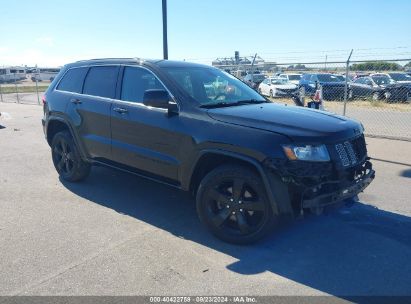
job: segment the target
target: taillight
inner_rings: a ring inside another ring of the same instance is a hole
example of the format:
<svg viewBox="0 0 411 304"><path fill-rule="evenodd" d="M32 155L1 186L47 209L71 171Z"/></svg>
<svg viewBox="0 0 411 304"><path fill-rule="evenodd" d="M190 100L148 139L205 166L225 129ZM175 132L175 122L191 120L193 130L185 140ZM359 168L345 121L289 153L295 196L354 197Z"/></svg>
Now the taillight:
<svg viewBox="0 0 411 304"><path fill-rule="evenodd" d="M44 106L47 102L46 99L46 97L44 94L42 97L42 102Z"/></svg>

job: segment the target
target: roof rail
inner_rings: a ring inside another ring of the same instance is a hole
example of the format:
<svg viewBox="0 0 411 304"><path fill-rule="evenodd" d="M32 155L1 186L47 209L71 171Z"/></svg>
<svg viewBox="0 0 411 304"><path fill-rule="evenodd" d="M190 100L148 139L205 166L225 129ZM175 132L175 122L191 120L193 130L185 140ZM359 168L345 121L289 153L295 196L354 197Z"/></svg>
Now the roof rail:
<svg viewBox="0 0 411 304"><path fill-rule="evenodd" d="M141 61L143 59L136 57L132 58L96 58L83 60L75 61L78 62L92 61L96 61L113 60L137 60Z"/></svg>

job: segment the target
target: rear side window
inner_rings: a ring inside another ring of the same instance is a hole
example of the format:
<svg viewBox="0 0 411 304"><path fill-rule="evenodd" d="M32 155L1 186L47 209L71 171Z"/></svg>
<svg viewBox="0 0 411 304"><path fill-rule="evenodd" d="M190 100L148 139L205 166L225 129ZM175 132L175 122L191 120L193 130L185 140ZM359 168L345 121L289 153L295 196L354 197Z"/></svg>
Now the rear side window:
<svg viewBox="0 0 411 304"><path fill-rule="evenodd" d="M86 77L84 85L83 94L102 97L110 98L114 98L117 80L118 72L118 66L99 66L97 67L91 67Z"/></svg>
<svg viewBox="0 0 411 304"><path fill-rule="evenodd" d="M141 68L131 67L125 67L123 77L121 95L121 100L142 103L145 91L151 89L161 89L165 90L157 78L150 72L146 70Z"/></svg>
<svg viewBox="0 0 411 304"><path fill-rule="evenodd" d="M85 76L87 73L88 68L74 68L67 71L60 82L57 88L57 90L72 92L77 93L81 93L84 80Z"/></svg>

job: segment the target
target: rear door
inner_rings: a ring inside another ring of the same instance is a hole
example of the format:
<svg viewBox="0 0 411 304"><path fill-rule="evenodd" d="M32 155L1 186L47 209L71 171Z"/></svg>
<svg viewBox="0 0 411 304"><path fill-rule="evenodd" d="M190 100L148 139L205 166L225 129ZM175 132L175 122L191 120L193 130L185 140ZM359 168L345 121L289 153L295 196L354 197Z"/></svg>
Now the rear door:
<svg viewBox="0 0 411 304"><path fill-rule="evenodd" d="M111 159L111 142L110 119L110 112L112 101L115 95L119 66L113 65L107 66L93 66L89 68L86 76L82 90L82 94L73 93L69 105L68 111L74 119L77 129L77 133L80 137L85 147L89 157L97 159Z"/></svg>
<svg viewBox="0 0 411 304"><path fill-rule="evenodd" d="M178 181L179 157L179 150L181 139L180 133L176 130L180 124L180 117L177 115L169 116L167 110L163 109L148 107L143 104L143 96L145 91L151 89L165 89L155 75L150 71L141 67L125 66L122 72L122 82L118 98L121 99L114 101L111 112L111 125L112 147L113 160L123 165L174 181Z"/></svg>

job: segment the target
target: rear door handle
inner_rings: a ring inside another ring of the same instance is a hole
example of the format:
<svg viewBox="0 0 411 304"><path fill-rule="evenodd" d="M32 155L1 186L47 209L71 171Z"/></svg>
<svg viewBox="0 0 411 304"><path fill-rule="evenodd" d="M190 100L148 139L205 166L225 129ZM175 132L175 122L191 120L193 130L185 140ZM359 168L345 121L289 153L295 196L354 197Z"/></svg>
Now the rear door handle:
<svg viewBox="0 0 411 304"><path fill-rule="evenodd" d="M76 98L74 98L70 100L72 102L70 103L77 104L81 104L82 102L82 101Z"/></svg>
<svg viewBox="0 0 411 304"><path fill-rule="evenodd" d="M128 113L128 110L124 108L116 107L112 109L116 112L122 114Z"/></svg>

